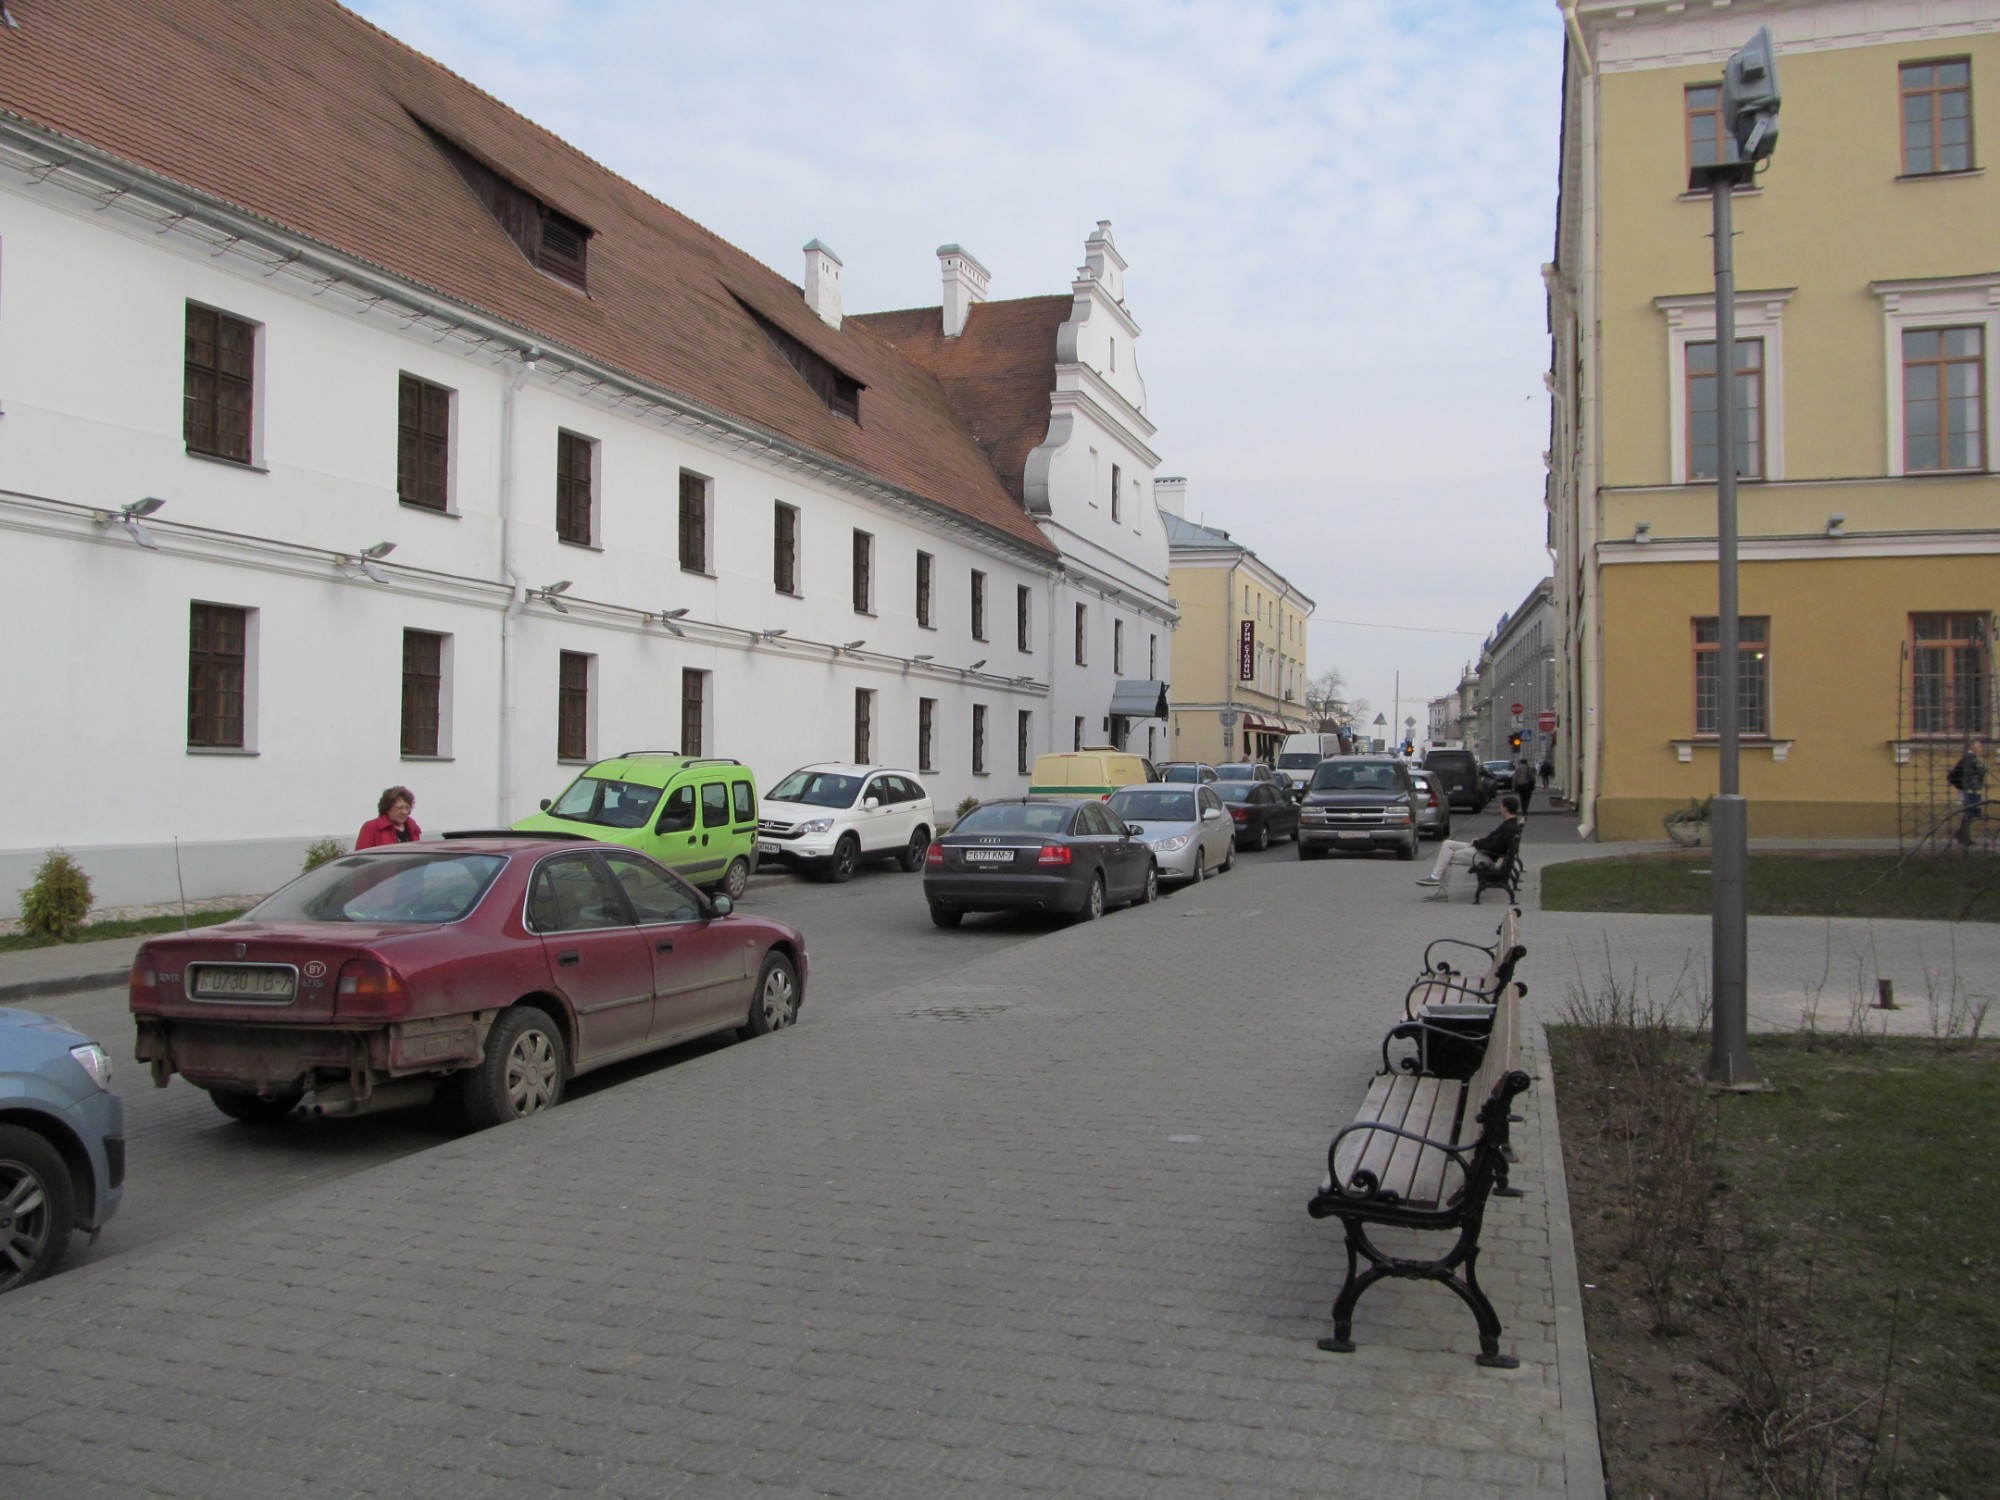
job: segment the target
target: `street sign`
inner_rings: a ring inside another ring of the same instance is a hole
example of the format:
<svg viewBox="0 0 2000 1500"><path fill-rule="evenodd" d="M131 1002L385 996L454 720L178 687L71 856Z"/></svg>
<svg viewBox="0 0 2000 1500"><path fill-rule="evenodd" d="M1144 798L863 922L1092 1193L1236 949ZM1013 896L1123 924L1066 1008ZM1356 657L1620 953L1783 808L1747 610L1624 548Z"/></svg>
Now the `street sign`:
<svg viewBox="0 0 2000 1500"><path fill-rule="evenodd" d="M1543 710L1537 715L1537 728L1545 734L1552 733L1558 726L1558 714L1552 710Z"/></svg>
<svg viewBox="0 0 2000 1500"><path fill-rule="evenodd" d="M1232 708L1226 708L1218 713L1218 719L1225 732L1231 730L1239 722L1241 715Z"/></svg>
<svg viewBox="0 0 2000 1500"><path fill-rule="evenodd" d="M1240 623L1238 677L1240 681L1253 681L1255 677L1255 621L1244 620Z"/></svg>
<svg viewBox="0 0 2000 1500"><path fill-rule="evenodd" d="M1519 702L1514 702L1511 706L1510 713L1517 717L1524 713L1524 705Z"/></svg>

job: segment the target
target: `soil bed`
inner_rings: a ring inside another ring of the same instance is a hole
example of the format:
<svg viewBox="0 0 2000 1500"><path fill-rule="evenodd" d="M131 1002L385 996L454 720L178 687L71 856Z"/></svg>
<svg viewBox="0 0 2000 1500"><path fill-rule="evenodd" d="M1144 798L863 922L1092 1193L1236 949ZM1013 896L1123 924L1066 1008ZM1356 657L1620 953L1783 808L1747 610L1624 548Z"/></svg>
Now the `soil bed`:
<svg viewBox="0 0 2000 1500"><path fill-rule="evenodd" d="M2000 1044L1759 1036L1751 1051L1772 1092L1714 1096L1691 1081L1706 1058L1705 1036L1644 1026L1550 1028L1550 1040L1610 1500L1747 1500L1751 1497L1958 1500L2000 1493Z"/></svg>
<svg viewBox="0 0 2000 1500"><path fill-rule="evenodd" d="M1745 900L1751 914L2000 921L2000 860L1989 855L1948 853L1940 856L1774 854L1758 853L1750 855ZM1541 873L1541 905L1544 910L1701 914L1711 910L1713 850L1556 862Z"/></svg>

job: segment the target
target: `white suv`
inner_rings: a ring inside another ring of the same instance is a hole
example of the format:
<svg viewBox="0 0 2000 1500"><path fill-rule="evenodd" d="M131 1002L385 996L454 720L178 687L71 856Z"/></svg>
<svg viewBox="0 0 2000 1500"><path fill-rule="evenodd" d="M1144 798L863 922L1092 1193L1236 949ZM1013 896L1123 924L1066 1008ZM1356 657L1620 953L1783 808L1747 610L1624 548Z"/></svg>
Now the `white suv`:
<svg viewBox="0 0 2000 1500"><path fill-rule="evenodd" d="M759 863L777 861L838 883L848 880L862 861L893 856L906 873L920 870L935 826L932 798L914 773L885 767L827 763L799 768L769 789L763 798L758 829Z"/></svg>

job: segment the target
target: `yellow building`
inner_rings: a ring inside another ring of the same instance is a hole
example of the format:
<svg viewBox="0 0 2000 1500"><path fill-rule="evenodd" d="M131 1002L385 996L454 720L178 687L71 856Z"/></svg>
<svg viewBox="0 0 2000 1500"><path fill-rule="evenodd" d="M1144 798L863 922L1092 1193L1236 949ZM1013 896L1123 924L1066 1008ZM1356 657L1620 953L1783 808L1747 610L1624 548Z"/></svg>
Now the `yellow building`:
<svg viewBox="0 0 2000 1500"><path fill-rule="evenodd" d="M1984 171L2000 146L2000 0L1767 0L1753 9L1644 0L1562 0L1567 30L1557 260L1546 268L1553 348L1549 505L1559 628L1562 781L1579 789L1586 831L1601 839L1659 838L1662 814L1717 790L1713 684L1716 575L1714 300L1709 195L1688 192L1690 164L1716 159L1721 65L1763 23L1774 31L1783 99L1780 144L1766 172L1734 196L1739 470L1743 779L1754 837L1910 837L1950 813L1945 774L1972 736L1994 731L1993 627L2000 600L2000 480L1994 473L1994 360L2000 352L2000 177Z"/></svg>
<svg viewBox="0 0 2000 1500"><path fill-rule="evenodd" d="M1185 519L1186 479L1157 478L1154 492L1167 530L1170 550L1170 589L1180 612L1173 645L1174 676L1167 758L1210 762L1274 758L1285 735L1306 731L1307 625L1315 604L1249 549L1223 532Z"/></svg>

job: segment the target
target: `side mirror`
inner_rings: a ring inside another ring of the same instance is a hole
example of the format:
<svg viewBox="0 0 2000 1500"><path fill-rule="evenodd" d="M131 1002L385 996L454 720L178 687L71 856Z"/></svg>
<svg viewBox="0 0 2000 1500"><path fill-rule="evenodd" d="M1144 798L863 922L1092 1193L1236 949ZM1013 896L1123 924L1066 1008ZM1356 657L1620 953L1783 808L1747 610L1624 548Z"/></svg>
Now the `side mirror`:
<svg viewBox="0 0 2000 1500"><path fill-rule="evenodd" d="M539 805L540 810L544 812L548 811L552 804L550 799L545 798L540 800Z"/></svg>
<svg viewBox="0 0 2000 1500"><path fill-rule="evenodd" d="M1143 825L1133 824L1127 824L1127 833L1131 836L1138 836L1144 833Z"/></svg>
<svg viewBox="0 0 2000 1500"><path fill-rule="evenodd" d="M1224 816L1223 812L1219 809L1215 808L1210 808L1203 811L1203 817L1205 821L1212 821L1220 819Z"/></svg>
<svg viewBox="0 0 2000 1500"><path fill-rule="evenodd" d="M710 905L711 915L716 918L723 918L728 916L733 912L734 906L733 900L727 894L717 893L710 897Z"/></svg>
<svg viewBox="0 0 2000 1500"><path fill-rule="evenodd" d="M870 811L877 810L880 805L878 798L872 796L865 798L862 805L864 811Z"/></svg>

